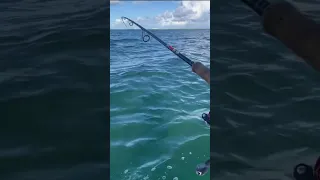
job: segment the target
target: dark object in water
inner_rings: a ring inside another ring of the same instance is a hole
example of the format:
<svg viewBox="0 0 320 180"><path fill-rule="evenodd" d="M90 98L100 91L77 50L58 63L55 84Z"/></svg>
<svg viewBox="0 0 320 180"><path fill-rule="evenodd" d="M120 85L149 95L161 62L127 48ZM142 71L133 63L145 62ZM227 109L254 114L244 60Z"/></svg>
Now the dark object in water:
<svg viewBox="0 0 320 180"><path fill-rule="evenodd" d="M197 165L196 170L196 174L200 176L202 176L206 174L210 168L210 160L209 158L206 162L201 164Z"/></svg>
<svg viewBox="0 0 320 180"><path fill-rule="evenodd" d="M210 122L210 111L208 114L204 113L202 115L202 119L210 126L211 125Z"/></svg>

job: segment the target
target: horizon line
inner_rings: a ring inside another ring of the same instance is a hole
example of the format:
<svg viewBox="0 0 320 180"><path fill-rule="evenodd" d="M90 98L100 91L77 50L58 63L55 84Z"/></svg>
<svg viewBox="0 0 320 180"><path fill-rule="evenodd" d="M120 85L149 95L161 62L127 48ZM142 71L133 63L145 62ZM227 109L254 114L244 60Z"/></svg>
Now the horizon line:
<svg viewBox="0 0 320 180"><path fill-rule="evenodd" d="M155 29L151 28L146 29L148 28L145 29L150 30L210 30L210 28L171 28L167 29L161 28L153 28ZM123 28L117 29L112 28L112 29L110 27L110 30L142 30L140 28L136 29L127 29Z"/></svg>

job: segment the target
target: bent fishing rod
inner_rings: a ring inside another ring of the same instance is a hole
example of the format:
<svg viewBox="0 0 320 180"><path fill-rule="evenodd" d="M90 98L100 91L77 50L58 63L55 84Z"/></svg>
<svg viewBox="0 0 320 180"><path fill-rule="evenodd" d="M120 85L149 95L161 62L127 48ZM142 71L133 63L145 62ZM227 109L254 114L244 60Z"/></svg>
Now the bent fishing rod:
<svg viewBox="0 0 320 180"><path fill-rule="evenodd" d="M191 60L185 56L176 49L166 43L149 31L144 28L140 25L132 20L126 17L121 17L122 20L125 26L127 27L128 26L124 23L124 19L125 20L129 21L129 25L132 26L134 24L139 27L142 31L142 39L144 42L148 42L150 40L150 36L151 36L172 52L181 59L187 63L191 66L193 71L197 74L209 84L210 84L210 70L200 62L195 62Z"/></svg>
<svg viewBox="0 0 320 180"><path fill-rule="evenodd" d="M179 52L179 51L163 41L155 35L134 21L126 17L121 17L122 20L125 26L127 27L127 26L124 22L124 20L126 20L130 23L128 23L131 27L134 24L142 30L142 39L144 42L148 42L150 40L150 36L151 36L172 52L181 59L192 67L195 63L195 62L191 60ZM197 165L196 170L196 174L197 174L201 176L205 175L209 170L210 168L210 160L209 158L206 162L201 164ZM204 113L202 114L202 118L210 127L210 111L208 114ZM202 72L207 71L206 67L201 63L200 62L196 62L200 65L199 67L203 69ZM196 72L199 76L203 77L204 76L197 72ZM209 83L211 82L206 81Z"/></svg>
<svg viewBox="0 0 320 180"><path fill-rule="evenodd" d="M194 62L182 54L176 49L171 46L160 39L152 33L144 28L134 21L126 17L121 17L122 20L126 27L126 23L125 25L124 20L128 20L129 21L129 25L132 26L134 24L139 27L142 31L142 39L144 42L148 42L150 40L150 36L152 36L154 38L164 46L167 48L181 59L187 63L192 67L192 66L194 63ZM146 32L148 34L143 34ZM144 39L147 38L147 40Z"/></svg>
<svg viewBox="0 0 320 180"><path fill-rule="evenodd" d="M124 22L126 20L130 23L127 23L131 26L133 26L133 24L140 28L142 31L142 39L144 42L148 42L150 40L150 36L152 36L154 38L164 46L192 67L195 63L195 62L191 60L181 53L179 51L163 41L155 35L140 25L134 21L126 17L121 17L121 18L125 26L127 27L127 26ZM205 79L203 73L204 72L209 71L202 63L198 62L196 62L199 66L199 68L201 72L195 72L204 79ZM210 127L210 112L208 113L204 113L202 114L202 118ZM209 83L211 83L207 81L209 80L205 80Z"/></svg>

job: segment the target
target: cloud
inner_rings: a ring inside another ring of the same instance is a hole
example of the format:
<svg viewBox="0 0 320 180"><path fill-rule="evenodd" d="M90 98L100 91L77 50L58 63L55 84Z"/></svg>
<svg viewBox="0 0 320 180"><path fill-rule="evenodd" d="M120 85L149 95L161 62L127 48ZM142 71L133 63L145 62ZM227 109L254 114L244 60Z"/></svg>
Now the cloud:
<svg viewBox="0 0 320 180"><path fill-rule="evenodd" d="M133 4L138 4L147 3L149 1L132 1Z"/></svg>
<svg viewBox="0 0 320 180"><path fill-rule="evenodd" d="M172 11L166 11L154 17L139 17L132 19L146 28L169 28L167 29L174 28L210 28L210 1L181 1L176 9ZM125 27L122 23L120 18L114 22L112 27L122 28ZM145 2L147 1L142 1Z"/></svg>
<svg viewBox="0 0 320 180"><path fill-rule="evenodd" d="M118 0L110 0L110 5L120 4L121 2Z"/></svg>
<svg viewBox="0 0 320 180"><path fill-rule="evenodd" d="M117 25L122 23L122 20L120 19L115 19L115 20L114 24Z"/></svg>
<svg viewBox="0 0 320 180"><path fill-rule="evenodd" d="M162 26L175 25L182 25L191 24L194 22L198 23L201 22L209 22L210 20L210 13L209 15L210 9L210 1L182 1L179 6L175 10L170 12L168 11L156 17L156 18Z"/></svg>
<svg viewBox="0 0 320 180"><path fill-rule="evenodd" d="M167 11L162 14L155 17L155 19L158 23L159 24L164 27L167 26L178 26L185 25L189 22L183 19L177 18L172 14L174 13Z"/></svg>

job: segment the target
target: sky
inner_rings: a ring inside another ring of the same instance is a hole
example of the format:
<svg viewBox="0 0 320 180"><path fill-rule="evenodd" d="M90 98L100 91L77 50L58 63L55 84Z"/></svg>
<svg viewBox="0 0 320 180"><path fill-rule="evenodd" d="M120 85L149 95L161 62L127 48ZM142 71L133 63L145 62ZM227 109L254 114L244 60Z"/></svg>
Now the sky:
<svg viewBox="0 0 320 180"><path fill-rule="evenodd" d="M110 0L110 29L128 29L121 20L122 16L128 17L142 26L147 29L210 29L210 1L168 1L124 1ZM128 28L138 28L133 26Z"/></svg>

